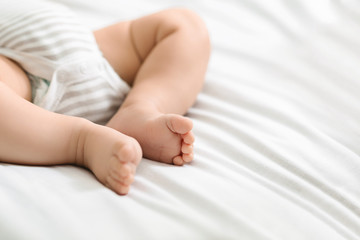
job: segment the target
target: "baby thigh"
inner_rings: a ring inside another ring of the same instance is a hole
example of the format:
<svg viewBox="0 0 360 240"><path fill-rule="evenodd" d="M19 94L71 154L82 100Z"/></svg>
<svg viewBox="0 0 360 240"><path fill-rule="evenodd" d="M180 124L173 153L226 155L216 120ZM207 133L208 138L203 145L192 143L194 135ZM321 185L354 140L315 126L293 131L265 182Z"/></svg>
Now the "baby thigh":
<svg viewBox="0 0 360 240"><path fill-rule="evenodd" d="M23 98L29 101L31 101L31 86L30 81L22 68L15 62L1 55L0 56L0 81L4 83L18 95Z"/></svg>

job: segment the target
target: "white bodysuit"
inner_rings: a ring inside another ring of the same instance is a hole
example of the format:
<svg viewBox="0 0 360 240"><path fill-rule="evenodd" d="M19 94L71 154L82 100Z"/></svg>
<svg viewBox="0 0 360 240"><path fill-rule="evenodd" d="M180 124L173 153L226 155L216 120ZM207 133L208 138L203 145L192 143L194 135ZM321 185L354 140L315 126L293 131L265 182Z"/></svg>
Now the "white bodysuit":
<svg viewBox="0 0 360 240"><path fill-rule="evenodd" d="M8 1L0 0L0 54L5 56L17 62L26 72L32 83L33 103L47 110L58 113L85 118L96 123L105 124L116 112L129 90L129 86L118 76L99 50L92 32L78 21L72 12L62 5L43 1Z"/></svg>

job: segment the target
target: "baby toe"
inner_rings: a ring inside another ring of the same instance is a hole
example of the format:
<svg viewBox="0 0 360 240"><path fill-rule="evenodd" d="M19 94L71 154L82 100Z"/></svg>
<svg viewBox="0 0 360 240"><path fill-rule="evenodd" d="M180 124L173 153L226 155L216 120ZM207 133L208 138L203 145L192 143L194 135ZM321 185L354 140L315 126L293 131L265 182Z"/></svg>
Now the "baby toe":
<svg viewBox="0 0 360 240"><path fill-rule="evenodd" d="M120 150L117 154L117 155L121 162L126 163L132 163L136 165L134 166L138 165L142 157L142 151L140 146L138 142L134 139L129 137L128 140L127 144L123 144L120 149Z"/></svg>
<svg viewBox="0 0 360 240"><path fill-rule="evenodd" d="M182 158L184 162L188 163L192 161L194 157L193 153L188 153L190 154L183 154Z"/></svg>
<svg viewBox="0 0 360 240"><path fill-rule="evenodd" d="M184 162L181 156L177 156L173 158L173 164L178 166L182 166L184 163Z"/></svg>
<svg viewBox="0 0 360 240"><path fill-rule="evenodd" d="M126 185L129 185L134 182L134 175L130 174L132 175L130 175L127 177L123 179L123 183Z"/></svg>
<svg viewBox="0 0 360 240"><path fill-rule="evenodd" d="M192 131L191 131L187 133L182 135L182 136L184 143L189 144L193 144L195 140L194 133L193 135Z"/></svg>
<svg viewBox="0 0 360 240"><path fill-rule="evenodd" d="M183 143L182 145L181 152L185 154L189 154L193 152L193 146L194 145L190 144Z"/></svg>
<svg viewBox="0 0 360 240"><path fill-rule="evenodd" d="M122 165L119 170L119 173L121 177L126 177L132 173L132 169L130 165L128 164L122 164Z"/></svg>
<svg viewBox="0 0 360 240"><path fill-rule="evenodd" d="M117 180L110 176L108 176L107 180L105 185L109 188L113 190L115 192L120 195L125 195L129 192L130 186Z"/></svg>
<svg viewBox="0 0 360 240"><path fill-rule="evenodd" d="M180 115L174 114L167 114L166 117L167 121L167 125L170 130L175 133L182 134L184 134L188 132L193 128L193 124L191 120L188 118Z"/></svg>
<svg viewBox="0 0 360 240"><path fill-rule="evenodd" d="M110 171L110 173L109 177L110 177L115 181L122 184L126 185L130 185L134 180L134 173L133 175L130 171L127 175L124 176L120 175L119 171L114 169Z"/></svg>

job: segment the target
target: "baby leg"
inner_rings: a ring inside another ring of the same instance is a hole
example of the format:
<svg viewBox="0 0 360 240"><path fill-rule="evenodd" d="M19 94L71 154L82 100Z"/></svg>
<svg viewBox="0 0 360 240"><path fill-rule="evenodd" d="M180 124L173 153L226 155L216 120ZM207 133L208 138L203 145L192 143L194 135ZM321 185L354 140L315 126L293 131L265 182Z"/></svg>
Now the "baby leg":
<svg viewBox="0 0 360 240"><path fill-rule="evenodd" d="M0 161L9 163L38 165L73 164L89 168L101 182L119 194L126 194L134 177L135 170L141 158L141 150L139 145L135 140L107 127L97 125L83 119L53 113L40 108L18 95L23 91L24 96L30 96L26 91L30 91L26 76L16 64L0 56L0 110L1 114L0 123ZM16 83L23 83L26 87L20 88Z"/></svg>
<svg viewBox="0 0 360 240"><path fill-rule="evenodd" d="M95 32L95 36L101 50L110 63L120 76L131 85L132 89L117 113L107 125L137 139L142 147L145 157L159 161L181 165L193 159L193 153L192 146L194 139L191 120L182 116L194 102L198 93L202 87L210 52L210 46L208 34L205 26L198 16L188 10L180 9L171 9L128 22L124 22L113 25Z"/></svg>

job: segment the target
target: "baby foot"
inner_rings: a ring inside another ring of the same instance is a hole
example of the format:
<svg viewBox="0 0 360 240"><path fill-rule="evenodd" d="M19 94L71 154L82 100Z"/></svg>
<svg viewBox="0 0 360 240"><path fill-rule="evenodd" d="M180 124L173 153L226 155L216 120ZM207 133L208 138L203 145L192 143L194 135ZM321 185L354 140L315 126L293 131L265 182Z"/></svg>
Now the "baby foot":
<svg viewBox="0 0 360 240"><path fill-rule="evenodd" d="M83 160L80 164L90 169L101 183L121 195L127 194L129 190L130 185L134 180L136 168L142 157L141 148L136 140L112 129L100 125L90 124L82 133L79 138L79 148Z"/></svg>
<svg viewBox="0 0 360 240"><path fill-rule="evenodd" d="M177 114L168 114L143 112L132 109L130 109L118 112L108 124L108 126L116 129L126 134L135 138L140 144L142 148L144 156L149 159L166 163L170 163L180 166L193 160L193 150L194 136L192 132L193 123L190 119Z"/></svg>
<svg viewBox="0 0 360 240"><path fill-rule="evenodd" d="M159 116L148 121L146 125L147 131L149 134L140 140L139 140L144 152L144 156L155 160L167 163L172 163L180 166L193 160L193 150L194 136L191 130L193 126L192 121L185 117L175 114L160 114Z"/></svg>

